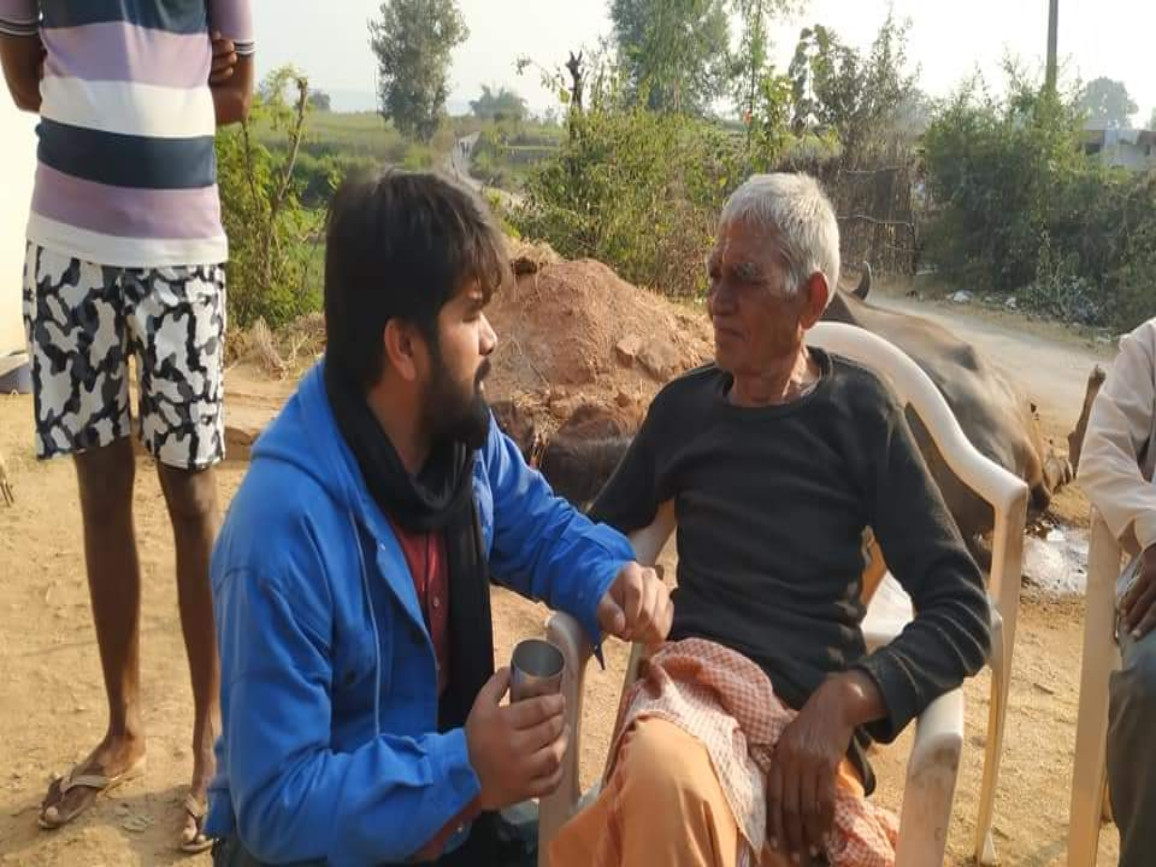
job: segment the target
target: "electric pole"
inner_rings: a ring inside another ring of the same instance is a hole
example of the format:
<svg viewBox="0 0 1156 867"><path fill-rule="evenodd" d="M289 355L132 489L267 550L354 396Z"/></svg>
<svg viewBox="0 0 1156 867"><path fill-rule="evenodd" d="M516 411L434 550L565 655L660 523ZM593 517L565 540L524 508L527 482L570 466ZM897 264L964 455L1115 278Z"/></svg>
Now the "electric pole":
<svg viewBox="0 0 1156 867"><path fill-rule="evenodd" d="M1057 85L1058 47L1058 12L1059 0L1050 0L1046 77L1046 89L1055 94Z"/></svg>

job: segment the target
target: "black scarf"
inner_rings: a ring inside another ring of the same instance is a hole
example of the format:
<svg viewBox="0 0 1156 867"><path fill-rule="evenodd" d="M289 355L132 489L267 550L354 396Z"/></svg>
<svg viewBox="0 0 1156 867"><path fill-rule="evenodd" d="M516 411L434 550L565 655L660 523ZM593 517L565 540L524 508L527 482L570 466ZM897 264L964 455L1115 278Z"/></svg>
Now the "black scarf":
<svg viewBox="0 0 1156 867"><path fill-rule="evenodd" d="M382 512L409 533L442 532L445 542L448 572L448 633L450 676L439 702L439 730L444 731L464 725L478 692L493 673L493 642L488 569L473 488L474 452L458 442L439 445L416 478L410 475L367 403L363 390L332 363L325 363L326 392L340 432L356 458L368 490Z"/></svg>

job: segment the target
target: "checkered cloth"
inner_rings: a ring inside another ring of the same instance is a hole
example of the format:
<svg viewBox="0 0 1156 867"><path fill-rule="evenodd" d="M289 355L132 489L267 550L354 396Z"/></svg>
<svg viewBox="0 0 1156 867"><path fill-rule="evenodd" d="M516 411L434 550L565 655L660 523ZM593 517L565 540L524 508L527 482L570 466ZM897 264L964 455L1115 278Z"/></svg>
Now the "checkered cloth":
<svg viewBox="0 0 1156 867"><path fill-rule="evenodd" d="M740 654L708 640L688 639L667 644L641 665L638 679L623 695L611 747L610 777L624 733L641 717L661 718L678 726L704 744L742 836L748 847L740 864L756 863L766 841L766 780L777 741L796 714L776 698L770 680L756 664ZM894 867L899 822L894 814L840 785L836 790L834 826L826 841L825 855L831 867Z"/></svg>

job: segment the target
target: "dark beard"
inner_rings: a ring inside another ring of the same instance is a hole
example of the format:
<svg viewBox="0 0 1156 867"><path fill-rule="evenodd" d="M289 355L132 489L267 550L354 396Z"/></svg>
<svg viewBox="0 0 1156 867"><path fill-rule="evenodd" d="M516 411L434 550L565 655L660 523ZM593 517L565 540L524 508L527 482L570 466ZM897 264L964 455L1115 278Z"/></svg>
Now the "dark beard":
<svg viewBox="0 0 1156 867"><path fill-rule="evenodd" d="M472 391L468 398L462 395L458 386L452 381L439 355L436 361L429 396L426 404L425 425L434 444L460 444L471 450L477 450L483 447L488 439L490 420L490 409L480 388L480 384L490 371L491 365L488 359L484 360L476 375Z"/></svg>

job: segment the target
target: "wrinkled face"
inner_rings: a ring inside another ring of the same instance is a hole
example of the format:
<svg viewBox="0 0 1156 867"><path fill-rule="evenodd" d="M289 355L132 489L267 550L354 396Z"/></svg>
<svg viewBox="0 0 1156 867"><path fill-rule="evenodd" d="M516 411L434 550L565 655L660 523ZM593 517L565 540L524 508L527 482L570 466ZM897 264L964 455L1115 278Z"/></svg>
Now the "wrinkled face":
<svg viewBox="0 0 1156 867"><path fill-rule="evenodd" d="M806 327L803 322L808 305L807 291L801 291L792 296L787 291L788 268L773 234L743 220L721 226L708 266L709 276L708 310L713 324L717 365L734 376L755 375L795 358L801 348Z"/></svg>
<svg viewBox="0 0 1156 867"><path fill-rule="evenodd" d="M434 442L455 441L475 450L485 445L489 429L490 411L485 399L484 380L492 368L488 357L496 348L497 338L484 313L485 299L479 287L474 285L459 293L440 310L437 323L438 342L431 349L431 369L424 402L424 427Z"/></svg>

